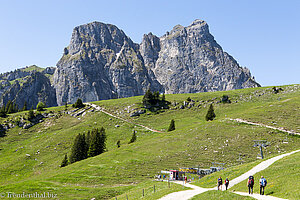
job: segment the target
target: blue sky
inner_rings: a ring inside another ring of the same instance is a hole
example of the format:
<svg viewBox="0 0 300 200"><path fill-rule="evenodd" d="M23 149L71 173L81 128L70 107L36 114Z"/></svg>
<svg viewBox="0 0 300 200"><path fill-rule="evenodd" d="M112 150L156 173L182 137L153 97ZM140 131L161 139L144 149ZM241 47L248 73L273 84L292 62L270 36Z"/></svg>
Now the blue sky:
<svg viewBox="0 0 300 200"><path fill-rule="evenodd" d="M259 0L207 0L183 1L153 0L149 1L127 0L96 1L86 0L74 0L70 1L66 0L36 1L31 0L23 1L0 1L0 72L5 72L29 65L35 64L42 67L55 66L62 54L63 48L69 44L73 28L76 26L94 21L99 21L116 25L120 28L135 42L140 43L143 34L150 32L161 37L166 31L170 31L177 23L187 27L195 19L204 19L209 25L210 31L223 49L235 58L241 66L247 66L256 80L264 86L300 83L300 68L299 64L300 54L300 1L296 0L279 1Z"/></svg>

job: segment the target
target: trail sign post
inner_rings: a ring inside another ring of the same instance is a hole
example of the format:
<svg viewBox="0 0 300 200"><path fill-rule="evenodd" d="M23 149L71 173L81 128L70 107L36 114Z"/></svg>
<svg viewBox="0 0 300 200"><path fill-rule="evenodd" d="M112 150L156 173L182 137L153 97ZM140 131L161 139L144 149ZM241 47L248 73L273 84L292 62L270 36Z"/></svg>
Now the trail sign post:
<svg viewBox="0 0 300 200"><path fill-rule="evenodd" d="M255 142L254 147L260 146L259 147L260 149L261 159L265 158L263 156L263 152L262 147L267 147L269 145L267 141L265 140L254 140L254 144Z"/></svg>

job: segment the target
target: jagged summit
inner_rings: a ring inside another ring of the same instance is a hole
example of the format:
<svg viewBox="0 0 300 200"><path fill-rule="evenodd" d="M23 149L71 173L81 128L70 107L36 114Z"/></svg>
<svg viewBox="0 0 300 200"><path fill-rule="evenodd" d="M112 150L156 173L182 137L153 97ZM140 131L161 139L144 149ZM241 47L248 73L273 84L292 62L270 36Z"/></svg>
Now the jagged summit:
<svg viewBox="0 0 300 200"><path fill-rule="evenodd" d="M105 99L118 98L143 95L148 88L152 90L167 93L193 93L211 91L239 89L260 86L252 77L249 69L240 67L234 58L225 52L210 33L208 25L205 21L197 19L188 26L176 25L171 31L160 37L150 33L144 34L141 44L135 43L117 26L100 22L93 22L75 27L69 45L64 50L63 56L58 62L54 73L50 80L45 85L49 91L56 91L46 99L52 104L62 105L67 102L74 103L79 97L84 101L95 101ZM5 92L0 90L0 94L5 94L5 100L0 100L4 103L8 100L14 100L14 96L18 94L18 85L16 89Z"/></svg>

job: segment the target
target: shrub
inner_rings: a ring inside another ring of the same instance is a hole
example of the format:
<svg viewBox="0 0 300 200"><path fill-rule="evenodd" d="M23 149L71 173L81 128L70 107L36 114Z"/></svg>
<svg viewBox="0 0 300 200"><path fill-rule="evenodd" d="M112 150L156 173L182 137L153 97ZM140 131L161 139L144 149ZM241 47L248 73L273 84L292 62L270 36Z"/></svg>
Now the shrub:
<svg viewBox="0 0 300 200"><path fill-rule="evenodd" d="M132 137L129 142L128 144L135 142L137 138L136 136L136 132L134 129L132 136Z"/></svg>
<svg viewBox="0 0 300 200"><path fill-rule="evenodd" d="M70 159L70 163L73 163L87 158L87 145L85 139L85 135L83 134L78 134L75 139L71 151Z"/></svg>
<svg viewBox="0 0 300 200"><path fill-rule="evenodd" d="M38 103L36 109L37 107L37 111L43 111L44 109L45 107L46 109L46 105L42 102L40 102Z"/></svg>
<svg viewBox="0 0 300 200"><path fill-rule="evenodd" d="M6 129L3 129L5 128L1 125L3 124L0 124L0 137L4 137L6 134Z"/></svg>
<svg viewBox="0 0 300 200"><path fill-rule="evenodd" d="M223 95L221 101L223 103L231 103L231 100L229 100L229 96L227 95Z"/></svg>
<svg viewBox="0 0 300 200"><path fill-rule="evenodd" d="M175 130L175 122L173 118L170 123L169 127L167 131L169 132Z"/></svg>
<svg viewBox="0 0 300 200"><path fill-rule="evenodd" d="M61 164L61 167L64 167L68 165L68 158L66 153L65 156Z"/></svg>
<svg viewBox="0 0 300 200"><path fill-rule="evenodd" d="M212 121L216 116L214 112L214 109L212 104L211 103L205 118L207 122L208 121Z"/></svg>
<svg viewBox="0 0 300 200"><path fill-rule="evenodd" d="M116 144L119 149L121 145L121 144L120 140L118 140Z"/></svg>
<svg viewBox="0 0 300 200"><path fill-rule="evenodd" d="M35 116L33 109L31 108L28 112L28 120L31 120L36 117Z"/></svg>
<svg viewBox="0 0 300 200"><path fill-rule="evenodd" d="M78 100L73 104L73 107L77 108L81 108L85 107L85 106L80 98L76 99Z"/></svg>
<svg viewBox="0 0 300 200"><path fill-rule="evenodd" d="M100 154L105 152L106 150L106 135L105 130L103 127L99 130L100 129L93 129L90 134L89 145L88 153L88 157L91 157L96 156Z"/></svg>

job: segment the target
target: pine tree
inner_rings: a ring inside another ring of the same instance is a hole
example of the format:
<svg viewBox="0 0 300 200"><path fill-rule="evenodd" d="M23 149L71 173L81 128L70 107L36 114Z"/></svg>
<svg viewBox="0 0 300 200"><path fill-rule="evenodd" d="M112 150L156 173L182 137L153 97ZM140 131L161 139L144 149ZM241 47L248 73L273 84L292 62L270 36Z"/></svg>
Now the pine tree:
<svg viewBox="0 0 300 200"><path fill-rule="evenodd" d="M72 163L88 158L87 157L87 147L85 139L85 135L83 134L78 134L75 139L71 150L71 154L69 159L71 164Z"/></svg>
<svg viewBox="0 0 300 200"><path fill-rule="evenodd" d="M28 112L28 120L32 120L35 116L33 109L31 108Z"/></svg>
<svg viewBox="0 0 300 200"><path fill-rule="evenodd" d="M150 89L150 87L146 92L144 96L142 102L143 100L143 104L144 106L151 105L151 103L153 100L153 95Z"/></svg>
<svg viewBox="0 0 300 200"><path fill-rule="evenodd" d="M61 164L61 167L64 167L68 165L68 158L66 153L65 156Z"/></svg>
<svg viewBox="0 0 300 200"><path fill-rule="evenodd" d="M37 107L37 111L43 111L46 106L43 102L40 102L38 103L36 109Z"/></svg>
<svg viewBox="0 0 300 200"><path fill-rule="evenodd" d="M165 94L163 92L162 98L162 102L165 103L166 101Z"/></svg>
<svg viewBox="0 0 300 200"><path fill-rule="evenodd" d="M4 118L5 117L7 116L5 109L5 106L3 105L0 111L0 117Z"/></svg>
<svg viewBox="0 0 300 200"><path fill-rule="evenodd" d="M6 134L6 128L5 130L2 124L0 124L0 137L4 137Z"/></svg>
<svg viewBox="0 0 300 200"><path fill-rule="evenodd" d="M14 103L10 102L7 112L9 114L13 113L14 111L13 104Z"/></svg>
<svg viewBox="0 0 300 200"><path fill-rule="evenodd" d="M88 131L86 137L86 142L88 149L90 145L91 135L90 131Z"/></svg>
<svg viewBox="0 0 300 200"><path fill-rule="evenodd" d="M68 105L66 101L65 103L65 111L67 111L68 107Z"/></svg>
<svg viewBox="0 0 300 200"><path fill-rule="evenodd" d="M211 103L205 118L207 122L208 121L212 121L216 116L214 112L214 109L212 104Z"/></svg>
<svg viewBox="0 0 300 200"><path fill-rule="evenodd" d="M107 138L105 130L102 126L100 129L101 140L100 141L101 146L100 147L100 152L103 153L106 151L106 136Z"/></svg>
<svg viewBox="0 0 300 200"><path fill-rule="evenodd" d="M128 144L135 142L137 138L136 135L136 131L134 129L132 137Z"/></svg>
<svg viewBox="0 0 300 200"><path fill-rule="evenodd" d="M26 111L27 109L27 101L25 101L23 106L22 111Z"/></svg>
<svg viewBox="0 0 300 200"><path fill-rule="evenodd" d="M91 157L96 156L100 154L105 152L106 150L106 136L105 129L102 127L100 130L100 131L97 129L93 129L91 132L90 139L90 143L88 151L88 156Z"/></svg>
<svg viewBox="0 0 300 200"><path fill-rule="evenodd" d="M12 102L10 101L12 100L9 100L6 105L6 106L5 110L7 114L8 112L9 108Z"/></svg>
<svg viewBox="0 0 300 200"><path fill-rule="evenodd" d="M85 107L85 106L80 98L76 99L78 100L73 104L73 107L77 108L81 108Z"/></svg>
<svg viewBox="0 0 300 200"><path fill-rule="evenodd" d="M101 147L100 140L101 140L100 137L101 137L100 133L98 129L94 129L91 131L91 135L89 148L88 153L88 157L91 157L96 156L100 154L100 145Z"/></svg>
<svg viewBox="0 0 300 200"><path fill-rule="evenodd" d="M171 131L175 130L175 123L174 119L172 119L169 126L168 131L168 132Z"/></svg>
<svg viewBox="0 0 300 200"><path fill-rule="evenodd" d="M121 144L120 140L118 140L116 144L119 149L121 145Z"/></svg>

